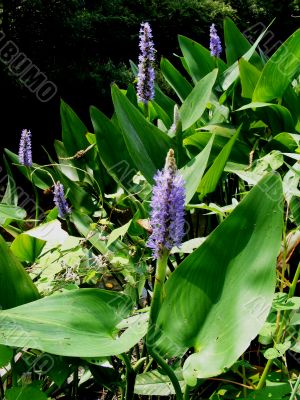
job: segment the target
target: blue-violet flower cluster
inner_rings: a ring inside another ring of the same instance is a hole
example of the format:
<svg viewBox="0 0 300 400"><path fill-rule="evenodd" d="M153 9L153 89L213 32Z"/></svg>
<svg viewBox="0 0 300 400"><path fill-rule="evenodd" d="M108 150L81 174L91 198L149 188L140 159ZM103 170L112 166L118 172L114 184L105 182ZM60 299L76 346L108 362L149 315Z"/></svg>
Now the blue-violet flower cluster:
<svg viewBox="0 0 300 400"><path fill-rule="evenodd" d="M18 152L19 159L19 163L25 166L30 167L32 166L32 159L31 138L31 131L26 129L22 129L21 137L19 145L19 154Z"/></svg>
<svg viewBox="0 0 300 400"><path fill-rule="evenodd" d="M58 182L54 184L54 191L53 189L54 197L54 202L58 210L58 213L61 218L63 218L68 214L72 211L71 210L65 198L64 189L63 185L59 182Z"/></svg>
<svg viewBox="0 0 300 400"><path fill-rule="evenodd" d="M212 56L216 57L220 57L220 56L222 52L221 40L217 33L217 31L215 25L216 24L212 24L210 28L210 51Z"/></svg>
<svg viewBox="0 0 300 400"><path fill-rule="evenodd" d="M137 92L138 100L146 104L150 101L154 99L154 87L155 73L153 65L155 59L154 55L155 51L154 48L154 44L152 40L152 33L150 25L146 22L141 24L140 33L140 40L139 45L140 51L138 69L138 73Z"/></svg>
<svg viewBox="0 0 300 400"><path fill-rule="evenodd" d="M152 249L154 259L160 258L165 250L170 250L175 246L180 246L184 233L184 221L185 189L183 179L177 170L176 163L172 148L168 153L165 166L162 171L158 171L154 178L155 182L151 203L151 216L150 220L152 233L148 241L147 246Z"/></svg>

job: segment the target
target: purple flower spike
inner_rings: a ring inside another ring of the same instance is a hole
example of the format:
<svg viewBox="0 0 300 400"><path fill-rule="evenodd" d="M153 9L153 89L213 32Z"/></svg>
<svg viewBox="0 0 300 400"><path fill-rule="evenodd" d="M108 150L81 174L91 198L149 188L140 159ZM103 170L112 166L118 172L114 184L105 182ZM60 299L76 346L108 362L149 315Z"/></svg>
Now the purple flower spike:
<svg viewBox="0 0 300 400"><path fill-rule="evenodd" d="M63 218L68 214L72 211L71 210L65 198L63 185L59 182L57 182L54 186L54 191L53 189L54 197L54 202L58 210L59 215L62 219Z"/></svg>
<svg viewBox="0 0 300 400"><path fill-rule="evenodd" d="M152 40L152 33L150 25L146 22L141 24L140 33L140 40L139 45L140 51L138 69L138 73L137 92L138 100L146 104L150 101L154 99L154 87L155 73L153 65L155 59L154 55L155 51L154 48L154 44Z"/></svg>
<svg viewBox="0 0 300 400"><path fill-rule="evenodd" d="M218 36L215 24L212 24L210 28L210 51L212 56L216 57L220 57L221 53L222 53L222 49L220 37Z"/></svg>
<svg viewBox="0 0 300 400"><path fill-rule="evenodd" d="M32 166L32 160L31 139L31 131L26 129L22 129L21 137L19 145L19 154L18 152L19 159L19 163L25 166L30 167Z"/></svg>
<svg viewBox="0 0 300 400"><path fill-rule="evenodd" d="M146 245L152 249L154 259L161 257L165 249L170 250L175 246L180 246L184 233L184 219L185 191L183 179L177 170L176 163L174 156L174 152L171 148L167 156L165 166L162 171L158 171L154 178L155 182L151 203L151 217L150 221L152 230L152 233Z"/></svg>

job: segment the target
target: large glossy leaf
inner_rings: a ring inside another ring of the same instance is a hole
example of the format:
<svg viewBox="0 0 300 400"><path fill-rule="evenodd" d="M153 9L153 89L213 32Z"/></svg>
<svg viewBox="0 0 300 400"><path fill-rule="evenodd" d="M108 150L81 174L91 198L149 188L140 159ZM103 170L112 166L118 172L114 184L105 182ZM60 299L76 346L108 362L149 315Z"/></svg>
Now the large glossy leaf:
<svg viewBox="0 0 300 400"><path fill-rule="evenodd" d="M165 79L174 90L178 96L181 101L183 102L192 90L192 86L181 74L166 58L162 58L161 60L160 67Z"/></svg>
<svg viewBox="0 0 300 400"><path fill-rule="evenodd" d="M172 141L168 136L146 120L137 108L135 108L127 98L121 92L115 84L112 88L112 95L115 108L119 123L123 133L125 142L129 153L136 166L150 183L153 183L153 177L157 170L163 167L166 155L168 151L172 146Z"/></svg>
<svg viewBox="0 0 300 400"><path fill-rule="evenodd" d="M253 102L239 108L239 109L235 111L240 111L248 109L254 109L267 108L267 110L273 112L273 115L265 113L270 118L270 124L272 124L272 120L275 119L273 130L275 133L284 131L290 132L294 132L295 124L290 112L287 108L281 105L269 103L259 102Z"/></svg>
<svg viewBox="0 0 300 400"><path fill-rule="evenodd" d="M99 154L101 160L107 171L114 179L125 187L132 184L132 177L137 171L135 166L130 156L126 147L122 132L100 111L96 107L91 107L90 112L93 125L96 137Z"/></svg>
<svg viewBox="0 0 300 400"><path fill-rule="evenodd" d="M260 72L255 66L251 64L247 61L242 58L239 61L239 67L240 75L242 90L242 97L248 98L252 99L253 92L258 81L260 76Z"/></svg>
<svg viewBox="0 0 300 400"><path fill-rule="evenodd" d="M26 303L33 301L39 298L38 291L25 270L22 265L12 253L2 236L0 236L0 304L2 309L7 309Z"/></svg>
<svg viewBox="0 0 300 400"><path fill-rule="evenodd" d="M180 173L185 181L186 197L186 203L187 205L194 195L200 183L208 162L214 138L213 135L203 150L186 165L180 169Z"/></svg>
<svg viewBox="0 0 300 400"><path fill-rule="evenodd" d="M196 156L206 145L215 131L212 128L212 131L206 132L198 132L184 139L184 144L188 149L190 153ZM229 159L230 160L238 163L247 164L249 160L249 154L251 150L245 143L237 139L233 148L232 149ZM216 133L214 141L211 152L211 156L212 160L216 158L220 152L228 142L235 130L233 130L230 136L225 135Z"/></svg>
<svg viewBox="0 0 300 400"><path fill-rule="evenodd" d="M229 67L222 75L221 79L222 83L222 89L227 90L239 76L239 70L238 61L237 61ZM254 54L255 54L255 50L264 36L268 30L269 26L259 35L257 39L249 49L243 56L244 60L249 61Z"/></svg>
<svg viewBox="0 0 300 400"><path fill-rule="evenodd" d="M179 35L178 38L180 47L184 57L184 60L187 66L189 72L195 84L202 78L209 73L217 66L222 71L226 69L226 64L220 59L216 60L215 58L211 56L210 51L200 44L184 36Z"/></svg>
<svg viewBox="0 0 300 400"><path fill-rule="evenodd" d="M62 130L62 139L69 156L75 155L77 151L85 149L88 145L88 143L85 136L88 131L86 127L70 106L63 101L61 101L61 109L60 107Z"/></svg>
<svg viewBox="0 0 300 400"><path fill-rule="evenodd" d="M227 64L232 65L244 55L251 47L251 45L244 35L240 31L235 24L230 18L224 18L224 33L225 45ZM252 56L252 59L255 64L261 64L260 58L255 51ZM254 41L255 37L250 38Z"/></svg>
<svg viewBox="0 0 300 400"><path fill-rule="evenodd" d="M213 192L216 188L230 154L233 146L239 134L239 129L232 137L224 147L216 158L211 166L202 179L197 191L199 192L202 199L206 194Z"/></svg>
<svg viewBox="0 0 300 400"><path fill-rule="evenodd" d="M227 218L204 242L201 246L183 261L167 281L165 288L165 298L159 313L157 323L157 347L161 353L171 356L179 355L189 348L195 348L195 353L188 357L184 365L184 377L188 384L194 385L197 378L204 378L218 375L231 366L246 349L261 329L271 307L276 281L276 259L280 248L283 223L283 198L281 178L273 173L263 178L249 193Z"/></svg>
<svg viewBox="0 0 300 400"><path fill-rule="evenodd" d="M201 117L205 110L208 102L211 96L212 89L215 83L217 76L219 70L215 69L207 75L198 82L186 99L182 105L180 112L183 130L185 130L192 126L197 120Z"/></svg>
<svg viewBox="0 0 300 400"><path fill-rule="evenodd" d="M267 102L277 98L281 98L297 71L299 71L300 55L300 29L299 29L285 41L272 56L268 61L263 69L262 74L256 86L252 100L254 102Z"/></svg>
<svg viewBox="0 0 300 400"><path fill-rule="evenodd" d="M119 293L96 289L79 289L50 296L22 306L5 311L0 311L0 343L11 346L34 348L54 354L67 356L86 357L101 357L120 354L127 351L143 337L146 331L147 323L146 318L140 317L119 336L117 326L130 312L132 304L128 297Z"/></svg>

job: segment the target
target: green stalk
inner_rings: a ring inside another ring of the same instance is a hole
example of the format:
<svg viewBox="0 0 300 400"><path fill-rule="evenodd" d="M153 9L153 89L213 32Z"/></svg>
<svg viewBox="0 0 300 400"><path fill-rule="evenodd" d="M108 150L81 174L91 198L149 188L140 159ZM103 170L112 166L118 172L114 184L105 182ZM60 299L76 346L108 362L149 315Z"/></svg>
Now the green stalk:
<svg viewBox="0 0 300 400"><path fill-rule="evenodd" d="M132 400L134 397L134 390L136 374L134 370L131 365L129 357L124 353L123 354L119 356L124 362L126 367L126 383L125 400Z"/></svg>
<svg viewBox="0 0 300 400"><path fill-rule="evenodd" d="M190 400L190 395L191 387L188 385L187 384L185 389L184 396L184 400Z"/></svg>
<svg viewBox="0 0 300 400"><path fill-rule="evenodd" d="M33 183L33 180L32 183L35 196L35 221L34 226L37 226L38 225L39 213L39 199L38 192L36 187Z"/></svg>
<svg viewBox="0 0 300 400"><path fill-rule="evenodd" d="M289 400L293 400L296 399L296 393L298 388L300 384L300 373L296 382L290 397Z"/></svg>
<svg viewBox="0 0 300 400"><path fill-rule="evenodd" d="M288 298L290 298L294 296L297 284L300 274L300 263L299 263L296 271L291 285L289 289ZM268 361L265 367L262 375L256 389L259 390L263 388L265 384L266 378L271 366L272 366L273 360L268 360ZM275 344L280 342L285 326L286 318L286 310L283 314L283 317L279 328L278 333L276 336Z"/></svg>
<svg viewBox="0 0 300 400"><path fill-rule="evenodd" d="M163 293L165 277L166 276L167 264L169 252L165 250L162 255L157 261L157 266L156 270L154 287L153 294L150 311L149 326L147 335L146 340L147 347L149 353L165 372L168 376L173 384L176 395L176 400L183 400L181 388L179 384L178 380L174 372L170 366L166 362L154 349L155 339L156 322L160 307L162 303L163 297Z"/></svg>
<svg viewBox="0 0 300 400"><path fill-rule="evenodd" d="M148 346L148 350L150 354L155 360L159 366L163 369L170 379L173 385L175 392L176 396L176 400L183 400L182 392L180 387L179 382L173 370L160 355L156 352L152 346Z"/></svg>
<svg viewBox="0 0 300 400"><path fill-rule="evenodd" d="M11 365L12 379L12 383L13 387L17 387L18 385L18 375L16 371L16 365L15 360L16 352L17 351L13 350L13 356L11 360Z"/></svg>
<svg viewBox="0 0 300 400"><path fill-rule="evenodd" d="M290 298L294 296L298 280L299 280L300 272L300 261L299 263L296 270L292 283L289 289L288 298Z"/></svg>
<svg viewBox="0 0 300 400"><path fill-rule="evenodd" d="M154 328L157 318L160 307L162 303L163 297L163 291L165 278L166 274L168 257L169 252L165 251L161 257L157 261L157 265L156 270L154 287L152 299L151 304L150 313L149 328ZM153 329L149 329L150 332ZM146 338L149 339L149 337Z"/></svg>
<svg viewBox="0 0 300 400"><path fill-rule="evenodd" d="M144 107L143 106L144 110L144 114L146 119L149 120L150 120L149 110L149 106L147 101L146 103L143 103Z"/></svg>
<svg viewBox="0 0 300 400"><path fill-rule="evenodd" d="M267 363L262 374L258 384L256 388L256 390L260 390L264 387L266 380L268 374L271 366L272 366L273 362L272 358L267 361Z"/></svg>
<svg viewBox="0 0 300 400"><path fill-rule="evenodd" d="M0 400L3 400L4 398L4 389L2 379L2 377L0 377Z"/></svg>

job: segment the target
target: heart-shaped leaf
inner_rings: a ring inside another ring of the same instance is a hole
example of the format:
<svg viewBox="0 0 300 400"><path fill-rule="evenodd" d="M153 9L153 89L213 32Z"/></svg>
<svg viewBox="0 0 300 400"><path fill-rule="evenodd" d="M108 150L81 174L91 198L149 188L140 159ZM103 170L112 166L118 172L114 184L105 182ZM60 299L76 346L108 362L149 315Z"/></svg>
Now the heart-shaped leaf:
<svg viewBox="0 0 300 400"><path fill-rule="evenodd" d="M283 223L283 198L281 178L277 175L268 173L249 193L227 218L204 242L201 246L183 261L167 281L165 288L165 298L159 313L157 323L157 348L162 354L171 356L181 355L189 348L194 348L196 352L186 359L183 371L186 382L193 386L198 378L206 378L220 374L237 360L260 331L271 307L276 279L275 272L277 256L280 248Z"/></svg>

